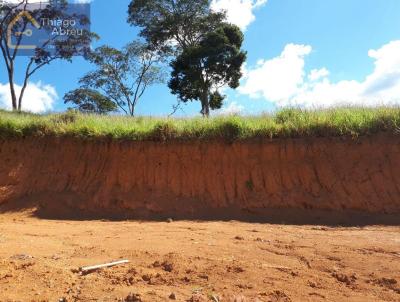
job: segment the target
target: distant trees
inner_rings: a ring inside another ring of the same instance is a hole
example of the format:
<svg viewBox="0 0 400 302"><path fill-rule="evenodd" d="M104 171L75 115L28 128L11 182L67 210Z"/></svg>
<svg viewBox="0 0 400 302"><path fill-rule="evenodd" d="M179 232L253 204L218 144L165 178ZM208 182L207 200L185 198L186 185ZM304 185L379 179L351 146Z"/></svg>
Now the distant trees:
<svg viewBox="0 0 400 302"><path fill-rule="evenodd" d="M117 111L118 107L112 100L95 90L91 89L80 88L69 92L64 96L64 100L65 104L70 103L74 104L73 108L78 110L84 113L88 113L105 114L115 111Z"/></svg>
<svg viewBox="0 0 400 302"><path fill-rule="evenodd" d="M88 60L95 65L96 68L82 77L79 82L81 86L79 89L72 91L65 95L64 99L66 103L73 103L78 105L78 109L85 112L98 112L100 108L97 106L101 103L104 109L118 108L127 114L134 116L135 112L136 106L148 87L153 84L162 83L164 79L163 73L159 63L162 59L162 54L149 48L146 44L138 41L134 41L126 46L121 50L116 49L109 46L102 46L97 48L88 55ZM79 104L86 104L83 107Z"/></svg>
<svg viewBox="0 0 400 302"><path fill-rule="evenodd" d="M22 110L22 104L25 92L30 79L38 70L58 59L72 61L72 57L78 54L85 55L89 49L89 45L93 38L97 38L96 34L83 30L79 37L70 37L62 41L56 39L54 35L49 34L47 38L40 40L40 45L35 45L31 51L32 55L27 55L28 60L21 60L24 65L23 79L20 93L17 96L16 79L16 69L17 57L28 48L21 44L23 40L23 36L27 33L28 25L34 22L37 28L41 27L37 20L46 19L68 19L72 17L65 12L68 5L67 1L63 0L59 0L57 6L52 5L48 5L44 8L39 7L28 10L29 0L22 0L8 3L9 2L0 4L0 48L2 57L5 63L8 78L13 110ZM81 25L90 24L86 15L73 15L74 19ZM49 50L49 44L52 44L53 48ZM12 43L11 36L16 37Z"/></svg>
<svg viewBox="0 0 400 302"><path fill-rule="evenodd" d="M210 0L133 0L129 6L129 16L128 20L131 24L142 28L140 34L148 42L150 46L161 50L165 53L174 57L171 63L172 70L171 77L168 85L172 93L177 95L180 100L184 102L195 100L200 102L202 107L201 112L204 116L209 116L211 110L221 108L225 97L220 94L219 89L226 85L232 88L238 88L241 75L241 67L246 58L246 53L241 48L243 41L243 34L237 26L225 22L225 14L213 12L210 8Z"/></svg>

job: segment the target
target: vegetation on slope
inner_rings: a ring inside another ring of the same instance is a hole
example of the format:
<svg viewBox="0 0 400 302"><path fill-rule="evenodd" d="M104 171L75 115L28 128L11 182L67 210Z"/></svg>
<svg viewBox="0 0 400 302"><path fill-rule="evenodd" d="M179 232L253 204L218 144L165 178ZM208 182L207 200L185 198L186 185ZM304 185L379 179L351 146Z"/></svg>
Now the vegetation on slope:
<svg viewBox="0 0 400 302"><path fill-rule="evenodd" d="M201 118L162 118L140 117L133 118L121 116L88 115L71 112L59 114L38 115L27 113L20 113L0 111L0 137L5 138L31 136L69 136L83 138L108 138L128 140L161 140L220 139L237 140L255 138L321 137L334 136L350 136L355 137L379 132L400 133L400 108L394 107L364 108L354 107L346 107L320 110L283 109L272 115L266 114L259 116L220 116L207 119Z"/></svg>

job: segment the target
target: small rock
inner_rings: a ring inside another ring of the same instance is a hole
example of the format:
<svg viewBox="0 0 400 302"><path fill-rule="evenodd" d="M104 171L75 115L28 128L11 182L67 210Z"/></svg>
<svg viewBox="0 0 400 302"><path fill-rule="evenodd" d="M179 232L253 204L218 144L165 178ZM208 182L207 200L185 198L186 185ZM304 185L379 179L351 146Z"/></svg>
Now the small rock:
<svg viewBox="0 0 400 302"><path fill-rule="evenodd" d="M141 299L139 294L136 294L132 293L128 295L124 300L124 302L142 302L142 299Z"/></svg>
<svg viewBox="0 0 400 302"><path fill-rule="evenodd" d="M209 300L205 298L202 294L198 293L196 294L195 294L188 300L186 301L189 302L205 302Z"/></svg>
<svg viewBox="0 0 400 302"><path fill-rule="evenodd" d="M237 273L243 273L245 271L242 267L238 266L228 266L227 269L228 272Z"/></svg>
<svg viewBox="0 0 400 302"><path fill-rule="evenodd" d="M308 285L313 288L316 288L317 287L316 283L312 281L308 281Z"/></svg>
<svg viewBox="0 0 400 302"><path fill-rule="evenodd" d="M149 282L151 280L151 276L147 274L146 274L142 276L143 281Z"/></svg>
<svg viewBox="0 0 400 302"><path fill-rule="evenodd" d="M161 266L162 266L163 270L167 272L172 272L174 267L173 268L173 264L167 261L164 261Z"/></svg>
<svg viewBox="0 0 400 302"><path fill-rule="evenodd" d="M332 276L338 280L338 281L347 284L345 285L349 285L355 282L356 279L357 281L357 277L353 274L352 276L348 276L344 274L335 272L331 274L333 275Z"/></svg>
<svg viewBox="0 0 400 302"><path fill-rule="evenodd" d="M63 297L59 299L58 302L67 302L67 299L64 297Z"/></svg>
<svg viewBox="0 0 400 302"><path fill-rule="evenodd" d="M173 221L173 219L172 218L168 218L167 221L168 223L172 223Z"/></svg>
<svg viewBox="0 0 400 302"><path fill-rule="evenodd" d="M169 296L169 299L174 300L176 300L176 296L175 293L171 293Z"/></svg>
<svg viewBox="0 0 400 302"><path fill-rule="evenodd" d="M233 238L236 240L243 240L245 239L241 236L237 236Z"/></svg>

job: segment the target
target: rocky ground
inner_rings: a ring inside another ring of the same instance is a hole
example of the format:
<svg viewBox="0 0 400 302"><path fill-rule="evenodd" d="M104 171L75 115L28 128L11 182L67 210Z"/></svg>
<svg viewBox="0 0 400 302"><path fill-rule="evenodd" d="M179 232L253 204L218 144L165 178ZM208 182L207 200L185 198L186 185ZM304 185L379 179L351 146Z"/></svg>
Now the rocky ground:
<svg viewBox="0 0 400 302"><path fill-rule="evenodd" d="M400 301L400 227L381 226L353 227L299 226L246 223L233 221L227 222L204 222L182 221L148 222L126 221L78 221L42 220L31 217L26 213L0 215L0 301L215 301L283 301ZM76 270L81 266L99 264L120 259L128 259L131 263L82 275Z"/></svg>

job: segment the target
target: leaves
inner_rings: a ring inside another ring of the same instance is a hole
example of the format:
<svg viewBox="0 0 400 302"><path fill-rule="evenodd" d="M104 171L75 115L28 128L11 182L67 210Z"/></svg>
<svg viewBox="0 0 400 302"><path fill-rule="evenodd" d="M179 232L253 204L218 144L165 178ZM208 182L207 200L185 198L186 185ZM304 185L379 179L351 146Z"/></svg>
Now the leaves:
<svg viewBox="0 0 400 302"><path fill-rule="evenodd" d="M160 64L163 60L162 53L153 50L146 44L139 41L133 41L127 45L121 50L105 45L97 48L87 56L88 60L96 66L95 70L89 72L80 79L81 89L91 89L105 95L118 107L127 114L134 115L136 106L146 90L151 85L163 82L164 76Z"/></svg>
<svg viewBox="0 0 400 302"><path fill-rule="evenodd" d="M225 18L225 14L212 12L210 8L210 0L134 0L130 2L128 13L129 13L128 22L133 25L142 28L140 34L151 46L170 54L179 53L186 48L197 44L200 39L207 33L215 29Z"/></svg>
<svg viewBox="0 0 400 302"><path fill-rule="evenodd" d="M144 38L152 48L175 57L171 63L172 71L168 85L172 93L177 95L179 100L185 102L196 100L201 100L203 115L209 115L209 109L216 109L221 108L224 98L217 90L226 85L232 88L238 88L241 75L241 67L246 58L246 53L241 50L243 39L243 34L239 28L231 24L225 23L226 13L216 13L210 9L210 0L132 0L128 11L129 15L128 22L141 28L140 36Z"/></svg>
<svg viewBox="0 0 400 302"><path fill-rule="evenodd" d="M117 110L117 105L111 100L97 91L96 90L80 88L72 91L68 93L64 96L64 102L65 104L69 103L73 103L78 110L85 113L90 113L105 114Z"/></svg>
<svg viewBox="0 0 400 302"><path fill-rule="evenodd" d="M215 109L221 108L224 97L219 94L218 89L223 86L227 85L232 88L238 88L241 75L241 67L246 58L246 53L240 49L243 39L243 35L239 28L231 24L223 23L216 31L208 33L197 45L186 49L172 62L171 66L173 69L169 86L173 94L177 94L180 100L186 102L190 100L200 100L203 106L209 107Z"/></svg>

